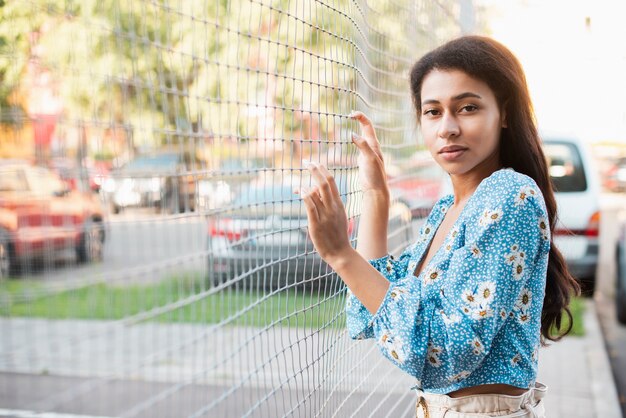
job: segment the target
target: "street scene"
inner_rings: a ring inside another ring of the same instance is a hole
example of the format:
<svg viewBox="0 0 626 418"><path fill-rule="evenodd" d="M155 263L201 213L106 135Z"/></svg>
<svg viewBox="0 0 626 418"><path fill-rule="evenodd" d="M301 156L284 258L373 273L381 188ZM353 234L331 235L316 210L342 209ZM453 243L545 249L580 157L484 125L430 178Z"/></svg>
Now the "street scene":
<svg viewBox="0 0 626 418"><path fill-rule="evenodd" d="M457 114L445 120L443 100L425 100L434 107L416 115L410 83L414 62L443 43L468 35L489 37L509 47L523 65L536 118L542 158L535 173L549 182L557 211L533 223L563 256L563 264L582 289L570 302L572 317L548 329L554 335L572 326L565 338L537 348L538 366L526 365L547 388L546 418L626 418L626 107L612 99L626 95L626 51L621 44L626 31L611 2L515 0L505 5L493 0L339 0L335 1L271 0L85 2L0 0L0 418L351 417L407 417L416 415L416 378L394 366L409 344L397 337L351 336L349 310L356 299L319 244L324 237L346 236L353 249L385 248L392 257L378 272L391 273L404 250L423 244L433 208L459 191L459 184L482 171L466 148L436 149L425 122L440 123L432 137L474 147L486 156L487 125L469 122L487 111L480 95L464 92L453 100ZM321 191L314 212L308 194L324 176L310 167L323 167L332 177L332 191L347 223L315 228L311 215L333 206ZM373 204L372 161L356 143L360 134L377 159L389 213ZM429 259L452 250L444 235L437 247L407 265L417 276L422 266L432 279ZM510 312L483 310L485 320L495 315L524 326L521 295ZM498 153L509 129L504 104L497 102L504 121L498 129ZM425 367L440 367L438 350L429 340ZM539 189L524 189L514 208L522 207ZM523 252L515 254L516 281L526 267ZM498 221L503 206L483 217L481 227ZM386 232L363 244L372 229L368 221ZM476 330L481 319L460 310ZM457 321L437 305L447 326ZM474 355L483 354L484 344L477 336ZM354 113L360 112L373 123L367 127ZM455 383L467 377L461 373L449 379Z"/></svg>

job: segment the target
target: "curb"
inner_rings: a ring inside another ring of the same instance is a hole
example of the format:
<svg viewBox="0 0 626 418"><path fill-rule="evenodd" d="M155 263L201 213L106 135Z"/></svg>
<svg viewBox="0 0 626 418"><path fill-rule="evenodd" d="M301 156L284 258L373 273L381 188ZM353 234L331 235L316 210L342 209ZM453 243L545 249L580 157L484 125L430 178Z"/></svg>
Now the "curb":
<svg viewBox="0 0 626 418"><path fill-rule="evenodd" d="M610 364L608 355L593 299L587 299L584 313L585 339L588 345L587 356L591 377L590 388L594 401L595 416L605 418L622 418L622 414L616 387Z"/></svg>

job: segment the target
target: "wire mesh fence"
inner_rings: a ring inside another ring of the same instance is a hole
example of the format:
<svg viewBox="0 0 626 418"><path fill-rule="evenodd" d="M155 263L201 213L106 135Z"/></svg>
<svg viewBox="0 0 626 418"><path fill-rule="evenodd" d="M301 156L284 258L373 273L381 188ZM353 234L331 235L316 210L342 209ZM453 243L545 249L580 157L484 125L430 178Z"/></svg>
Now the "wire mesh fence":
<svg viewBox="0 0 626 418"><path fill-rule="evenodd" d="M344 328L345 289L340 279L316 254L308 234L304 207L293 190L311 184L302 163L309 159L326 165L336 178L350 221L349 234L355 245L361 206L355 151L349 136L359 128L347 115L360 109L374 121L385 156L393 201L389 226L389 249L395 254L412 241L416 225L438 197L441 172L419 151L407 80L410 64L428 49L464 31L480 31L477 7L469 0L189 0L181 1L139 0L0 1L0 395L0 416L28 416L29 411L128 417L331 416L404 416L412 411L411 379L388 365L371 342L351 342Z"/></svg>

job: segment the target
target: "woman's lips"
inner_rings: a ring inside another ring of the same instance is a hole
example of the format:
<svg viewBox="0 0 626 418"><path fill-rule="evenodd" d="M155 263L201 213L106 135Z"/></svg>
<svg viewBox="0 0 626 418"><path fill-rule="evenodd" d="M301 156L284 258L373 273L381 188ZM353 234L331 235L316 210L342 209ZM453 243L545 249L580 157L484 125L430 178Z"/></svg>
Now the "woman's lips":
<svg viewBox="0 0 626 418"><path fill-rule="evenodd" d="M447 161L451 161L460 158L464 153L468 149L455 149L457 150L448 151L444 151L440 152L441 157Z"/></svg>

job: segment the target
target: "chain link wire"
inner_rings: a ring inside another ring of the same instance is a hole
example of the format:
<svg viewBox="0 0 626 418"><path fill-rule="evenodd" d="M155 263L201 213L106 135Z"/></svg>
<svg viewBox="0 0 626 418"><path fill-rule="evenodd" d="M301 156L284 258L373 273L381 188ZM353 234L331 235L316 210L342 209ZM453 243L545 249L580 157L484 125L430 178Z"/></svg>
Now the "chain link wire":
<svg viewBox="0 0 626 418"><path fill-rule="evenodd" d="M408 73L413 62L430 49L476 25L476 11L469 0L15 0L0 3L0 268L0 366L3 408L100 416L139 417L364 417L408 416L414 408L410 379L385 361L372 341L351 341L345 330L345 289L339 277L318 257L307 233L305 210L294 190L311 184L302 161L311 160L325 164L336 178L350 221L350 239L355 244L361 206L355 151L350 139L359 126L347 116L353 110L363 111L375 123L395 196L388 241L395 254L411 242L416 221L429 210L439 175L422 154L408 87ZM432 171L431 184L417 182Z"/></svg>

